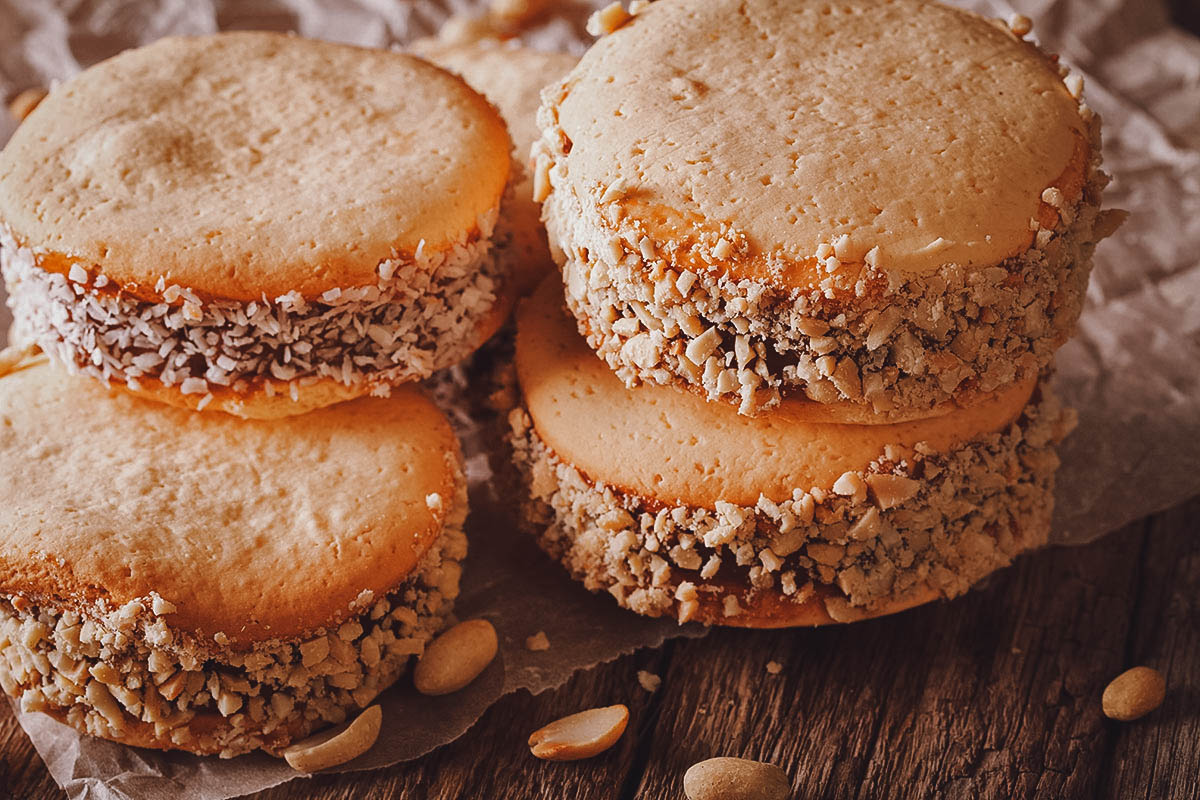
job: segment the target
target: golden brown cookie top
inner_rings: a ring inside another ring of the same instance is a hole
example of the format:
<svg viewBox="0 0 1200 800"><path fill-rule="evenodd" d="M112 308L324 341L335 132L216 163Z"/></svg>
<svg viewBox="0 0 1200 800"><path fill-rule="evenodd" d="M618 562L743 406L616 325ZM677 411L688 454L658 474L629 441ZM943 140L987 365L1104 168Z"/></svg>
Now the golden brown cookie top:
<svg viewBox="0 0 1200 800"><path fill-rule="evenodd" d="M510 141L498 113L461 80L416 57L274 34L241 32L194 38L168 38L99 63L57 88L22 125L0 155L0 218L22 243L48 255L43 267L63 272L74 259L96 267L112 281L152 289L160 278L214 296L248 300L295 291L311 297L331 288L376 283L379 262L393 256L440 251L479 235L482 221L494 219L510 172Z"/></svg>
<svg viewBox="0 0 1200 800"><path fill-rule="evenodd" d="M983 267L1024 251L1032 241L1031 220L1047 213L1042 192L1057 185L1068 202L1076 201L1089 155L1085 124L1052 59L1002 26L974 14L921 0L853 0L831 3L786 0L668 0L651 4L626 24L598 41L548 100L547 135L560 171L555 191L570 190L595 206L615 228L635 227L677 262L712 262L731 277L764 279L795 286L813 286L817 253L834 244L840 261L861 265L873 247L872 261L902 274L927 274L948 263Z"/></svg>
<svg viewBox="0 0 1200 800"><path fill-rule="evenodd" d="M198 414L157 404L74 378L43 362L0 377L0 484L5 512L0 518L0 592L67 607L103 600L116 607L155 592L178 609L166 618L171 627L210 636L222 631L234 645L295 636L351 615L351 605L368 590L377 600L404 580L440 533L456 498L459 456L457 442L444 415L417 389L394 389L391 399L362 399L294 417L266 422L239 420L223 414Z"/></svg>
<svg viewBox="0 0 1200 800"><path fill-rule="evenodd" d="M911 448L920 442L944 452L980 434L1001 431L1019 416L1034 390L1034 377L966 408L947 410L942 416L892 424L837 424L825 422L821 405L788 397L772 412L751 418L739 415L736 409L672 387L645 385L629 390L588 347L561 306L561 288L551 278L519 307L516 364L525 403L537 432L555 454L588 477L664 504L713 508L718 500L753 507L761 494L776 502L790 498L794 489L830 489L844 472L865 470L890 445Z"/></svg>

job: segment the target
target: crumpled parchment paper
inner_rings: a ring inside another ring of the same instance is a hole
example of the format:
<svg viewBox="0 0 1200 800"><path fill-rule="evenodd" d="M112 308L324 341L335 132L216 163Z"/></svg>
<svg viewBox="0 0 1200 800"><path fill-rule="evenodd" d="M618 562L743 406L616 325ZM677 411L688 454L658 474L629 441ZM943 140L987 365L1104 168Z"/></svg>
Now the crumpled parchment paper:
<svg viewBox="0 0 1200 800"><path fill-rule="evenodd" d="M1170 26L1163 1L1131 0L963 0L962 4L991 16L1006 17L1015 9L1035 19L1034 36L1086 77L1086 101L1104 117L1105 167L1114 177L1105 204L1133 212L1125 227L1098 248L1087 306L1076 338L1058 356L1058 391L1080 411L1080 426L1063 447L1053 542L1078 545L1200 492L1200 40ZM523 688L536 693L562 684L573 672L677 635L699 635L702 631L639 618L576 586L511 528L503 498L496 498L476 426L465 424L472 482L471 552L458 609L460 617L485 616L502 632L501 656L471 687L450 697L424 698L403 682L382 696L387 723L375 748L342 770L370 769L417 757L461 735L499 696ZM0 0L0 95L66 78L85 65L168 34L197 34L232 28L292 29L303 35L379 47L395 46L435 31L448 14L481 7L481 0L417 0L391 3L368 0L134 0L85 0L73 3ZM54 777L71 798L155 799L182 796L213 800L255 792L298 776L282 762L260 754L225 761L139 750L84 736L39 714L20 714L20 720ZM608 0L565 2L524 37L534 46L582 51L588 43L581 25L589 8ZM552 648L542 653L524 650L524 637L545 630ZM12 133L13 123L0 113L0 143ZM0 345L8 326L7 311L0 311Z"/></svg>

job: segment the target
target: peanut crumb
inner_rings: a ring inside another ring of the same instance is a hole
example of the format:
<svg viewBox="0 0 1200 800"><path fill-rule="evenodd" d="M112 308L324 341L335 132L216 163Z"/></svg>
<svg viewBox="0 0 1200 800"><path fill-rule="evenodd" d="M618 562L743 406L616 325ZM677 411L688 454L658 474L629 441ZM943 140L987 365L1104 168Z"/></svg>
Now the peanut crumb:
<svg viewBox="0 0 1200 800"><path fill-rule="evenodd" d="M547 650L551 647L547 636L544 631L540 631L535 634L526 638L525 643L525 648L530 651L538 652Z"/></svg>
<svg viewBox="0 0 1200 800"><path fill-rule="evenodd" d="M616 199L624 194L626 190L626 181L622 176L610 182L600 197L600 203L606 203Z"/></svg>
<svg viewBox="0 0 1200 800"><path fill-rule="evenodd" d="M776 675L782 671L783 667L781 663L772 660L772 661L767 662L765 669L769 674Z"/></svg>
<svg viewBox="0 0 1200 800"><path fill-rule="evenodd" d="M659 689L661 685L661 677L645 670L638 670L637 677L638 682L645 691L653 693Z"/></svg>
<svg viewBox="0 0 1200 800"><path fill-rule="evenodd" d="M1072 96L1077 100L1082 97L1084 86L1084 80L1082 76L1077 73L1072 73L1064 78L1064 84Z"/></svg>
<svg viewBox="0 0 1200 800"><path fill-rule="evenodd" d="M587 32L591 35L597 37L612 33L626 23L632 17L620 2L612 2L607 6L593 13L589 18L586 25Z"/></svg>
<svg viewBox="0 0 1200 800"><path fill-rule="evenodd" d="M1007 23L1010 30L1018 37L1023 37L1031 32L1034 27L1030 18L1022 14L1014 13L1008 17Z"/></svg>
<svg viewBox="0 0 1200 800"><path fill-rule="evenodd" d="M152 597L152 610L155 615L162 615L176 613L177 609L175 605L155 594Z"/></svg>

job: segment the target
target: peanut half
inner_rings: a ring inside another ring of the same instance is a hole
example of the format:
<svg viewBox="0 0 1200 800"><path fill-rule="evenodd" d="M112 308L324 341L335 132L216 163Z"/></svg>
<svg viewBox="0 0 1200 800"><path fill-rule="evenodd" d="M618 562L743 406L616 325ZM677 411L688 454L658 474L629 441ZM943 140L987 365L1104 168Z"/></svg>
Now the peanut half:
<svg viewBox="0 0 1200 800"><path fill-rule="evenodd" d="M739 758L717 757L694 764L686 772L684 778L684 793L689 800L787 800L791 792L790 780L784 771L776 765Z"/></svg>
<svg viewBox="0 0 1200 800"><path fill-rule="evenodd" d="M369 750L376 740L380 731L382 715L380 706L374 705L369 707L350 723L332 728L289 746L283 752L284 758L292 768L305 773L310 773L348 762Z"/></svg>
<svg viewBox="0 0 1200 800"><path fill-rule="evenodd" d="M1165 698L1166 686L1164 676L1158 671L1150 667L1140 666L1132 668L1121 674L1108 684L1102 695L1102 710L1106 717L1121 721L1129 721L1137 719L1159 707Z"/></svg>
<svg viewBox="0 0 1200 800"><path fill-rule="evenodd" d="M461 622L435 638L425 649L414 670L413 676L414 684L418 691L427 695L440 695L455 692L470 684L493 660L498 650L498 638L494 627L487 620L478 619Z"/></svg>
<svg viewBox="0 0 1200 800"><path fill-rule="evenodd" d="M564 717L549 724L531 734L528 743L534 756L541 759L556 761L565 761L589 758L611 747L622 735L627 725L629 714L627 706L618 704L613 706L590 709Z"/></svg>

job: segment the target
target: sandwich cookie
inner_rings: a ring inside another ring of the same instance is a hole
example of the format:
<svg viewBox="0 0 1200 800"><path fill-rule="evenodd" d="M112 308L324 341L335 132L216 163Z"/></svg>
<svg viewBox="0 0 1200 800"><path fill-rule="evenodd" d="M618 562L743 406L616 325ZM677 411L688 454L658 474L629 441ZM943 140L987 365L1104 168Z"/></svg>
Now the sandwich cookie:
<svg viewBox="0 0 1200 800"><path fill-rule="evenodd" d="M928 415L1035 377L1071 332L1079 313L1095 244L1120 222L1117 211L1101 215L1099 120L1081 100L1082 80L1001 23L924 0L853 0L836 4L774 0L666 0L643 6L627 23L599 40L565 79L545 93L535 154L548 231L562 253L567 301L591 347L631 386L641 382L684 386L751 416L794 395L838 407L845 420L879 416L893 421Z"/></svg>
<svg viewBox="0 0 1200 800"><path fill-rule="evenodd" d="M398 387L389 398L366 398L271 423L165 407L91 381L80 381L42 360L17 364L0 382L0 465L5 513L0 521L0 686L27 711L41 711L81 731L136 746L232 756L260 748L272 753L365 707L403 672L410 659L444 626L459 590L460 561L465 555L466 490L457 443L444 416L416 388Z"/></svg>
<svg viewBox="0 0 1200 800"><path fill-rule="evenodd" d="M565 53L534 50L492 38L485 38L469 43L446 44L434 39L424 40L415 46L415 51L442 67L458 74L496 105L507 125L515 146L513 198L503 209L505 226L511 233L510 251L516 293L522 296L532 293L547 273L555 268L541 216L541 205L533 200L534 188L531 172L526 165L532 145L541 136L536 121L541 89L559 80L579 61L575 56Z"/></svg>
<svg viewBox="0 0 1200 800"><path fill-rule="evenodd" d="M626 387L588 348L557 299L558 285L547 283L519 309L516 362L524 404L510 414L515 462L529 496L522 515L543 546L591 591L607 591L623 606L646 616L675 615L682 622L767 627L845 622L889 613L936 598L956 596L1021 552L1047 542L1058 442L1074 423L1035 375L945 416L891 424L838 424L811 421L812 403L785 398L772 413L750 418L727 406L669 386Z"/></svg>
<svg viewBox="0 0 1200 800"><path fill-rule="evenodd" d="M105 61L56 88L22 124L0 156L0 260L19 330L68 367L174 405L263 418L286 416L423 378L464 358L503 321L506 265L495 226L510 173L510 142L503 121L486 100L457 78L416 57L265 33L233 33L195 38L169 38Z"/></svg>

